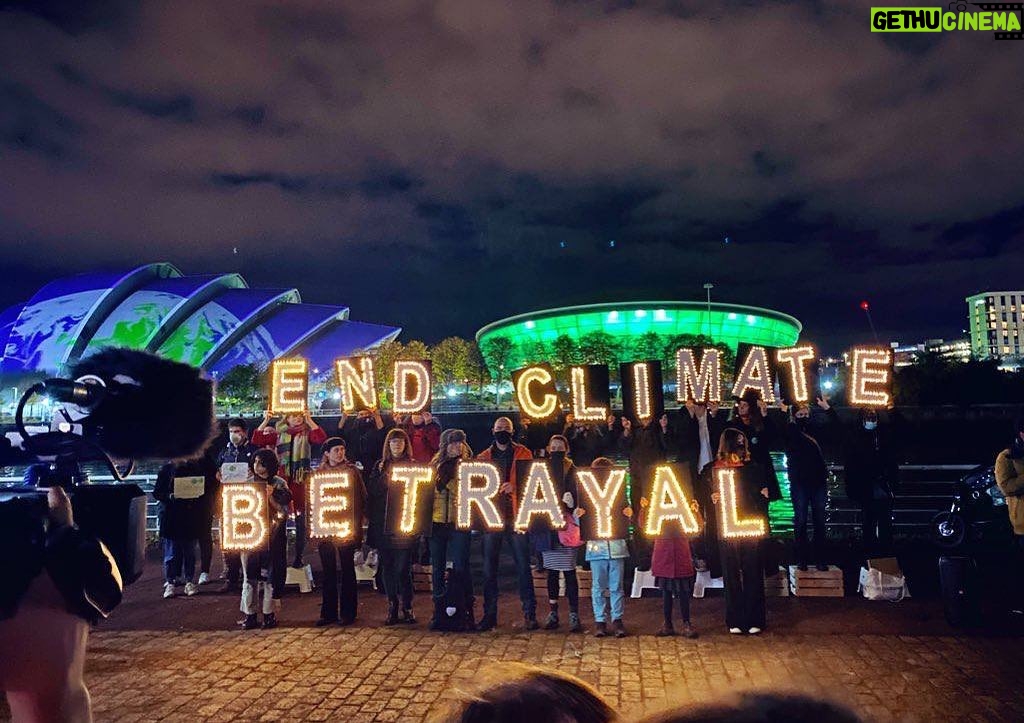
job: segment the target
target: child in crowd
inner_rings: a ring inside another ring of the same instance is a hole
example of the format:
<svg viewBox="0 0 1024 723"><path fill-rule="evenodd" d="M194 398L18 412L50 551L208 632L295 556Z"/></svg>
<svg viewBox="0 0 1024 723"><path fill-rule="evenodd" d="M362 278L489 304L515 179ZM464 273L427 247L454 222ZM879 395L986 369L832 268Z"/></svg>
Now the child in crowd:
<svg viewBox="0 0 1024 723"><path fill-rule="evenodd" d="M241 556L243 579L240 609L245 616L242 622L243 629L248 630L258 627L257 611L258 588L262 588L263 629L275 628L278 624L277 612L280 608L285 579L286 565L286 523L291 496L287 482L277 475L279 461L276 452L270 448L256 451L253 464L253 481L268 484L269 490L270 530L267 543L261 550L244 551ZM267 570L266 579L261 580L261 570Z"/></svg>

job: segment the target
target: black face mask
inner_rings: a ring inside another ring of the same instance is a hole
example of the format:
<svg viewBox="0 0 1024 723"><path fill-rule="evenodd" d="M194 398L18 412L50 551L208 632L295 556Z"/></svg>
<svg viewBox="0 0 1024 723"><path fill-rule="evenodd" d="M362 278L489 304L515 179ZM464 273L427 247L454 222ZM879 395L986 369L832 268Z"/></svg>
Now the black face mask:
<svg viewBox="0 0 1024 723"><path fill-rule="evenodd" d="M808 418L796 418L796 425L800 431L806 431L810 426Z"/></svg>
<svg viewBox="0 0 1024 723"><path fill-rule="evenodd" d="M369 417L367 417L359 420L359 422L362 426L366 427L373 423L373 419Z"/></svg>
<svg viewBox="0 0 1024 723"><path fill-rule="evenodd" d="M499 444L503 445L507 445L511 442L512 438L511 432L505 430L501 430L494 433L494 440Z"/></svg>

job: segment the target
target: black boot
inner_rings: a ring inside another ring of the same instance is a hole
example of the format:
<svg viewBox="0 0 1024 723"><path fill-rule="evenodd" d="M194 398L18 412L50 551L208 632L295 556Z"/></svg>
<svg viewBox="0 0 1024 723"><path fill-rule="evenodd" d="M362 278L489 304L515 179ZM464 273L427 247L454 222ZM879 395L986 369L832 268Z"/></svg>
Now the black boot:
<svg viewBox="0 0 1024 723"><path fill-rule="evenodd" d="M278 627L278 621L275 613L269 613L264 615L264 620L262 625L263 629L270 629Z"/></svg>
<svg viewBox="0 0 1024 723"><path fill-rule="evenodd" d="M241 623L242 630L251 630L259 627L258 619L256 614L246 614L244 618Z"/></svg>
<svg viewBox="0 0 1024 723"><path fill-rule="evenodd" d="M442 622L444 614L443 606L443 602L439 602L435 600L433 606L433 612L430 620L428 624L428 630L433 631L438 631L442 629Z"/></svg>
<svg viewBox="0 0 1024 723"><path fill-rule="evenodd" d="M389 602L388 607L388 614L385 622L385 626L392 626L398 624L398 606L397 602Z"/></svg>

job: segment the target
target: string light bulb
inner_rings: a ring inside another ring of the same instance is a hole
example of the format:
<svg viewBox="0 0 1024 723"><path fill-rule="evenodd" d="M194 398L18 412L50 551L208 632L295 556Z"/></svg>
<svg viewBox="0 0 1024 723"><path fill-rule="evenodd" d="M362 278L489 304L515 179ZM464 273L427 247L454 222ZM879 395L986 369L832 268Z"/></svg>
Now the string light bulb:
<svg viewBox="0 0 1024 723"><path fill-rule="evenodd" d="M222 485L221 541L223 549L245 551L259 549L266 544L269 533L267 490L267 484L246 482Z"/></svg>
<svg viewBox="0 0 1024 723"><path fill-rule="evenodd" d="M549 370L542 366L532 366L519 371L516 379L515 388L516 396L519 407L523 414L534 419L545 419L553 416L558 409L558 395L549 392L544 394L543 399L540 403L535 402L530 389L532 384L547 386L552 384L553 378Z"/></svg>
<svg viewBox="0 0 1024 723"><path fill-rule="evenodd" d="M342 407L345 412L354 412L358 407L357 396L368 409L376 409L378 405L375 372L373 358L368 356L354 358L340 358L335 361L337 377L342 399Z"/></svg>
<svg viewBox="0 0 1024 723"><path fill-rule="evenodd" d="M396 464L391 466L390 483L394 485L401 485L402 490L401 501L401 512L399 518L399 531L404 535L413 535L418 533L417 526L419 502L422 490L429 490L433 484L434 478L434 468L429 465L400 465Z"/></svg>
<svg viewBox="0 0 1024 723"><path fill-rule="evenodd" d="M308 408L308 360L302 358L274 359L270 365L271 383L271 396L270 407L272 411L278 414L301 414L306 412Z"/></svg>
<svg viewBox="0 0 1024 723"><path fill-rule="evenodd" d="M768 404L774 404L776 400L773 388L768 351L764 346L751 346L738 374L732 392L732 396L742 398L747 389L753 389L759 391L762 399Z"/></svg>
<svg viewBox="0 0 1024 723"><path fill-rule="evenodd" d="M790 394L790 403L806 403L810 401L812 391L808 385L807 364L814 361L817 357L817 350L809 344L796 347L776 350L776 361L780 366L786 365L788 374Z"/></svg>
<svg viewBox="0 0 1024 723"><path fill-rule="evenodd" d="M695 361L693 348L679 348L676 353L677 383L676 394L678 402L684 403L691 399L697 402L721 402L721 352L714 347L702 349L699 368Z"/></svg>
<svg viewBox="0 0 1024 723"><path fill-rule="evenodd" d="M760 516L741 519L739 515L736 472L736 468L723 467L714 470L719 496L720 531L724 539L744 539L761 538L767 535L767 524L765 519Z"/></svg>
<svg viewBox="0 0 1024 723"><path fill-rule="evenodd" d="M517 500L519 504L514 523L514 529L518 532L526 533L534 516L547 518L551 529L557 530L565 528L566 522L554 483L552 479L548 462L543 460L536 460L529 464L528 473L524 482L522 493Z"/></svg>
<svg viewBox="0 0 1024 723"><path fill-rule="evenodd" d="M850 353L851 381L849 389L849 403L853 406L880 408L888 407L892 403L893 363L893 354L891 349L884 347L854 347Z"/></svg>
<svg viewBox="0 0 1024 723"><path fill-rule="evenodd" d="M353 474L350 469L340 471L318 470L309 477L308 487L309 505L309 535L313 538L332 538L342 541L353 539L355 535L355 523L353 505Z"/></svg>
<svg viewBox="0 0 1024 723"><path fill-rule="evenodd" d="M573 366L570 370L571 402L573 414L576 420L582 422L594 422L607 420L609 413L608 407L601 405L589 405L587 399L587 370L585 366Z"/></svg>
<svg viewBox="0 0 1024 723"><path fill-rule="evenodd" d="M414 360L396 360L394 366L393 412L403 414L414 414L422 412L429 407L431 400L432 383L431 378L431 372L426 362ZM415 394L409 394L410 387L415 390Z"/></svg>
<svg viewBox="0 0 1024 723"><path fill-rule="evenodd" d="M616 506L616 501L620 502L619 510L624 504L624 496L626 469L622 468L608 468L602 485L595 470L591 469L577 469L576 479L583 496L588 500L595 520L596 536L601 539L611 539L613 535L613 516Z"/></svg>
<svg viewBox="0 0 1024 723"><path fill-rule="evenodd" d="M504 529L504 521L495 503L495 498L499 493L501 485L501 472L495 463L482 461L460 461L458 466L457 509L457 527L462 530L470 530L473 522L472 509L476 507L485 527L489 531L499 531Z"/></svg>
<svg viewBox="0 0 1024 723"><path fill-rule="evenodd" d="M685 535L696 535L701 529L693 509L689 497L681 485L674 469L669 465L658 465L654 471L654 479L651 491L651 500L645 525L645 535L655 538L663 535L665 522L677 522Z"/></svg>

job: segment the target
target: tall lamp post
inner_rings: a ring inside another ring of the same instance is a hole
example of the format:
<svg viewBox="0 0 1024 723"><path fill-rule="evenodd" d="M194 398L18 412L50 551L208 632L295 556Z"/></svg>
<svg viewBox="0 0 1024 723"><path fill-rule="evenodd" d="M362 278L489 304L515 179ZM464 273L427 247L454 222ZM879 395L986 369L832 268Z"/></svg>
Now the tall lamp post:
<svg viewBox="0 0 1024 723"><path fill-rule="evenodd" d="M703 286L706 292L707 298L707 336L711 338L711 291L715 286L711 283L705 283Z"/></svg>

